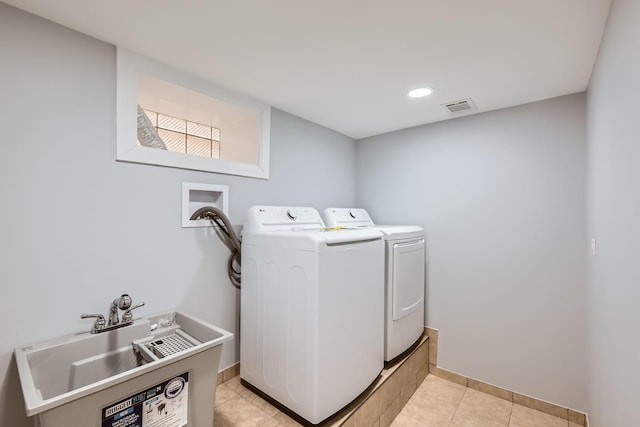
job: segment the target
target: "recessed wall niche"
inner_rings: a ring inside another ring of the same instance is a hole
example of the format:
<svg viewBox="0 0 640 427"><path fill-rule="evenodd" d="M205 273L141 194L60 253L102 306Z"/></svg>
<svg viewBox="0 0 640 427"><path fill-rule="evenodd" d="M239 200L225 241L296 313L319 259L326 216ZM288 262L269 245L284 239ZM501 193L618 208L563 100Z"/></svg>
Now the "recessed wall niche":
<svg viewBox="0 0 640 427"><path fill-rule="evenodd" d="M117 160L124 161L269 179L270 107L249 98L239 95L205 80L118 47L117 56Z"/></svg>

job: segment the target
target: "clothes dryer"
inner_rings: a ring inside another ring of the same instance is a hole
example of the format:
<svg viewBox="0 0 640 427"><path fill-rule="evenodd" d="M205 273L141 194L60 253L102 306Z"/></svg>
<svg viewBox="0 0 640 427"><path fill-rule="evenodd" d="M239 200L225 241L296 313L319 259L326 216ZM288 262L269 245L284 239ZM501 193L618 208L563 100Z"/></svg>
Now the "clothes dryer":
<svg viewBox="0 0 640 427"><path fill-rule="evenodd" d="M381 232L372 228L364 232L349 230L326 230L318 212L314 208L296 207L255 206L249 209L243 231L242 248L241 327L241 378L243 383L268 398L277 402L308 423L318 424L346 406L374 382L383 368L384 324L384 245Z"/></svg>
<svg viewBox="0 0 640 427"><path fill-rule="evenodd" d="M383 233L385 244L385 344L384 348L385 360L388 364L401 355L420 339L424 331L425 319L425 270L426 262L424 229L416 225L401 226L375 225L366 210L353 208L326 208L323 213L324 222L329 227L341 227L345 229L378 230Z"/></svg>

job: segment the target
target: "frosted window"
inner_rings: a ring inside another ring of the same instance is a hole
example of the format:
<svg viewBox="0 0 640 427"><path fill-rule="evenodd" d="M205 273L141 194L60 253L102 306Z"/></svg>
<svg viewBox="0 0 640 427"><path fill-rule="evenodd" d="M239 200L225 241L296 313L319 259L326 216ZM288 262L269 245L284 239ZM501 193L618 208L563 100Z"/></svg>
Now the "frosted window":
<svg viewBox="0 0 640 427"><path fill-rule="evenodd" d="M149 110L145 109L145 113L157 131L160 138L164 143L169 151L204 157L220 159L220 129L202 124L170 116Z"/></svg>
<svg viewBox="0 0 640 427"><path fill-rule="evenodd" d="M212 141L209 139L202 138L190 135L187 135L187 154L195 155L205 157L211 157L211 147Z"/></svg>
<svg viewBox="0 0 640 427"><path fill-rule="evenodd" d="M186 120L180 119L173 117L167 116L162 114L158 114L158 122L157 127L160 128L174 131L184 133L186 133Z"/></svg>
<svg viewBox="0 0 640 427"><path fill-rule="evenodd" d="M220 142L218 141L213 140L212 142L211 155L212 158L216 158L219 159L220 157Z"/></svg>
<svg viewBox="0 0 640 427"><path fill-rule="evenodd" d="M151 122L154 127L157 127L157 113L148 110L144 110L145 113Z"/></svg>
<svg viewBox="0 0 640 427"><path fill-rule="evenodd" d="M205 138L211 140L212 129L211 127L196 123L188 121L187 124L187 134Z"/></svg>
<svg viewBox="0 0 640 427"><path fill-rule="evenodd" d="M158 135L162 140L165 144L168 150L173 152L186 153L186 134L163 129L158 129Z"/></svg>

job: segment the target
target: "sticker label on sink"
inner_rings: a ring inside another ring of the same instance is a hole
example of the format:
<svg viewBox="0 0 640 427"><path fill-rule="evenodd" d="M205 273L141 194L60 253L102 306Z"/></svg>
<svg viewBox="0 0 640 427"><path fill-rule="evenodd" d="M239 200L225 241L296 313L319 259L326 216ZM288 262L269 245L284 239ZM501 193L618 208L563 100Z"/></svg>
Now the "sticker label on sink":
<svg viewBox="0 0 640 427"><path fill-rule="evenodd" d="M187 425L188 403L188 371L180 375L163 382L102 409L102 427L182 427Z"/></svg>

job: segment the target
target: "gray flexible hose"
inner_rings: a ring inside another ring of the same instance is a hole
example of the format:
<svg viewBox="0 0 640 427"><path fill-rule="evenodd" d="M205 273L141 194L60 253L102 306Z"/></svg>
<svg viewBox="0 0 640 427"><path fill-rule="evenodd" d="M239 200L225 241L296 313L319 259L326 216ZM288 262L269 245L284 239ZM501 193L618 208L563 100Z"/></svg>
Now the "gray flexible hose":
<svg viewBox="0 0 640 427"><path fill-rule="evenodd" d="M241 242L231 224L227 216L219 209L211 206L207 206L199 209L194 212L190 219L192 220L201 219L208 219L219 226L219 235L221 239L230 250L231 254L227 266L227 272L233 286L240 289L241 277L241 273L240 269L241 263Z"/></svg>

